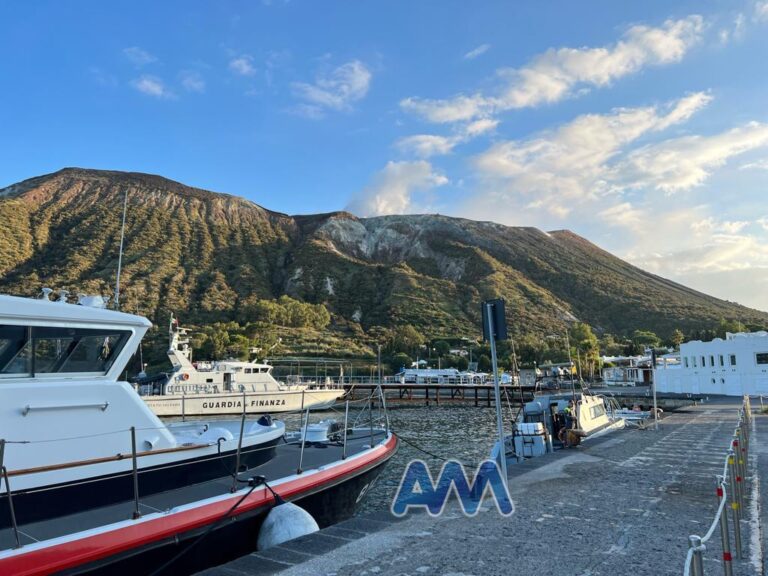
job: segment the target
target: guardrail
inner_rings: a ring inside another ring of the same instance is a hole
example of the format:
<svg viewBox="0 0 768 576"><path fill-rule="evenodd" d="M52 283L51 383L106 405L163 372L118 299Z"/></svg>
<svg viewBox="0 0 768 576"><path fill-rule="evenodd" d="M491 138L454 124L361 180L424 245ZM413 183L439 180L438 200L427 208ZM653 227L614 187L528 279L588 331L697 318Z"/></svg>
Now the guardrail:
<svg viewBox="0 0 768 576"><path fill-rule="evenodd" d="M716 493L719 504L713 522L704 536L692 535L688 537L689 547L683 570L684 576L704 576L703 561L706 544L713 536L719 525L723 551L722 565L726 576L733 576L733 560L726 503L730 503L732 524L734 536L733 541L736 557L742 560L741 515L745 502L745 485L748 468L748 460L750 437L750 428L752 420L750 397L745 395L740 412L738 423L734 430L733 437L725 458L722 474L715 477Z"/></svg>
<svg viewBox="0 0 768 576"><path fill-rule="evenodd" d="M130 469L121 471L120 476L131 476L131 494L124 494L124 502L132 502L131 517L135 520L141 517L140 500L140 477L145 471L138 466L138 458L161 454L191 451L216 446L216 442L188 445L145 451L137 451L136 430L154 430L159 428L131 428L101 433L96 436L125 434L130 436L130 452L31 468L8 470L6 448L8 444L31 444L49 442L81 441L87 437L56 438L37 440L16 440L0 439L0 489L5 486L5 492L0 492L0 501L7 499L11 528L16 548L22 547L13 491L11 485L11 478L65 469L77 468L131 459ZM341 409L335 407L317 408L317 412L323 412L321 419L327 419L328 409L343 416L343 429L337 433L335 439L342 447L342 459L347 459L347 436L350 429L368 429L370 436L370 448L374 446L375 433L383 431L387 438L390 428L384 391L379 387L372 390L367 397L359 400L345 400ZM282 415L301 414L301 430L298 436L286 433L286 441L300 443L300 447L296 473L303 474L302 465L311 415L311 407L303 408L297 411L280 413ZM232 476L231 493L239 491L239 477L245 425L247 415L244 405L239 424L239 434L233 472L226 471ZM219 441L219 453L211 459L231 459L231 453L221 453ZM350 405L358 405L359 411L354 418L350 411ZM248 447L249 452L271 449ZM378 413L373 412L378 405ZM173 461L166 465L176 465Z"/></svg>

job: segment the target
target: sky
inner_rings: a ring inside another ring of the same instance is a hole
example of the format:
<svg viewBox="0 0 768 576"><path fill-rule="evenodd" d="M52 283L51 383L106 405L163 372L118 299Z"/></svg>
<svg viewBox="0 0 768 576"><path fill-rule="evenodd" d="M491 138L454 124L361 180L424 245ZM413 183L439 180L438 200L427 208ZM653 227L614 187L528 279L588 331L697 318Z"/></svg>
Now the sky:
<svg viewBox="0 0 768 576"><path fill-rule="evenodd" d="M115 2L0 0L0 187L69 166L154 173L198 187L242 196L272 210L292 214L348 210L359 216L418 213L436 213L548 230L570 229L632 264L716 296L768 311L768 0L617 1L312 1L308 0Z"/></svg>

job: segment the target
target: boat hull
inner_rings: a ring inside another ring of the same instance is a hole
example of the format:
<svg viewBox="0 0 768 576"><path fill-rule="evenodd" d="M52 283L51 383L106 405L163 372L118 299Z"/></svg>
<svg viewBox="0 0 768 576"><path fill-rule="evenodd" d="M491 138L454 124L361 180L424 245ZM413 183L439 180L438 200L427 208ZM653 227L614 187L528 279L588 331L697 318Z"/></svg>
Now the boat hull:
<svg viewBox="0 0 768 576"><path fill-rule="evenodd" d="M331 407L345 392L341 389L309 389L269 392L252 392L225 394L211 394L144 396L143 398L148 407L158 416L164 417L224 415L241 414L244 410L248 414L291 412L300 411L308 408L317 409Z"/></svg>
<svg viewBox="0 0 768 576"><path fill-rule="evenodd" d="M170 510L84 532L0 554L0 572L22 576L40 576L50 574L150 574L187 547L193 546L189 552L173 563L164 573L178 575L190 574L254 551L259 528L274 503L271 493L262 487L248 493L244 488L235 493L208 499ZM300 505L313 515L322 528L350 517L381 471L397 450L397 439L390 434L386 440L370 449L324 467L272 481L271 486L286 500ZM208 532L200 546L194 545L199 537Z"/></svg>
<svg viewBox="0 0 768 576"><path fill-rule="evenodd" d="M133 494L133 478L131 474L122 471L100 476L12 492L13 502L18 524L22 525L50 518L54 518L123 501L129 501ZM236 450L231 450L216 454L208 454L140 469L139 475L139 496L143 497L166 491L182 485L201 483L221 476L223 470L234 471L237 459ZM240 462L241 469L255 468L274 458L277 444L283 441L281 437L241 449ZM9 514L0 514L0 529L11 526ZM4 493L0 498L3 508L7 507L7 497Z"/></svg>

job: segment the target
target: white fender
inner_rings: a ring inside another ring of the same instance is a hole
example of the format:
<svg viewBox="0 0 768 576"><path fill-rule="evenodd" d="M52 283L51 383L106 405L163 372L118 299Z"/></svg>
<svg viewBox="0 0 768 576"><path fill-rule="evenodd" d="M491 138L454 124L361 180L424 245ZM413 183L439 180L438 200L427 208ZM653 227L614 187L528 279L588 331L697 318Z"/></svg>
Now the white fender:
<svg viewBox="0 0 768 576"><path fill-rule="evenodd" d="M315 520L307 511L292 503L286 502L272 508L265 519L258 534L257 545L258 550L264 550L302 536L318 531L319 527Z"/></svg>

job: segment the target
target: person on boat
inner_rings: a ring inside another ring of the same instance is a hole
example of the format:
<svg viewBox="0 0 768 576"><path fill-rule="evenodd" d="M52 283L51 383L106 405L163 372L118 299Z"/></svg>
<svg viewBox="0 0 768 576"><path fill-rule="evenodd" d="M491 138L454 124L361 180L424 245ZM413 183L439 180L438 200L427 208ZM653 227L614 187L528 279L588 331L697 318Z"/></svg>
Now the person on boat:
<svg viewBox="0 0 768 576"><path fill-rule="evenodd" d="M569 431L573 428L574 418L574 401L570 400L564 411L565 424L564 435L563 434L565 447L570 447L569 436Z"/></svg>

